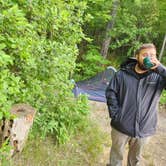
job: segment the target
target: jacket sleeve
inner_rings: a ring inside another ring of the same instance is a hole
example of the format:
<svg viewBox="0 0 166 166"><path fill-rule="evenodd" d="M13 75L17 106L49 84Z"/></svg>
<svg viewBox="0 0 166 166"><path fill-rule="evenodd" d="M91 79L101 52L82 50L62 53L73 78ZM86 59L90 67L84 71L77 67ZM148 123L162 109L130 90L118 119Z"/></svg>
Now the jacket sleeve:
<svg viewBox="0 0 166 166"><path fill-rule="evenodd" d="M165 83L165 89L166 87L166 67L164 65L160 64L155 70L155 72L159 74L159 75L163 77L164 85Z"/></svg>
<svg viewBox="0 0 166 166"><path fill-rule="evenodd" d="M119 92L119 86L118 73L116 73L111 80L106 90L106 96L107 104L109 112L110 117L113 119L115 118L119 110L118 94Z"/></svg>

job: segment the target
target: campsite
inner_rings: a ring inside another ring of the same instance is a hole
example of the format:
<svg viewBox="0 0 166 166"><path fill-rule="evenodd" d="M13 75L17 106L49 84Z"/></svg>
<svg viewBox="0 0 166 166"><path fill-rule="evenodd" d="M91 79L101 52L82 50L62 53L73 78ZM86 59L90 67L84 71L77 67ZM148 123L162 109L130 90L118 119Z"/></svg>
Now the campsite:
<svg viewBox="0 0 166 166"><path fill-rule="evenodd" d="M0 100L0 166L93 166L119 166L135 165L140 162L142 166L165 166L166 160L166 75L166 0L132 0L63 0L0 0Z"/></svg>

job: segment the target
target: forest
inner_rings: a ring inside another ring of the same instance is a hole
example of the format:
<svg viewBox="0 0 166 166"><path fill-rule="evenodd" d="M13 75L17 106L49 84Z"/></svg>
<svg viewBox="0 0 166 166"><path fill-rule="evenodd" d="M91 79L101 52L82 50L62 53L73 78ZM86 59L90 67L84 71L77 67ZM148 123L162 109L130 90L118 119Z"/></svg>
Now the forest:
<svg viewBox="0 0 166 166"><path fill-rule="evenodd" d="M0 116L0 124L4 119L9 119L14 118L9 111L14 104L21 103L25 103L30 105L37 110L37 111L28 143L32 146L37 147L38 143L33 141L37 138L42 141L50 138L57 148L71 142L74 137L83 133L88 134L97 127L91 121L87 120L90 113L87 96L81 95L76 99L72 93L73 85L72 80L78 81L87 79L106 69L107 66L113 66L118 70L120 65L126 58L134 56L136 51L142 43L154 43L157 49L157 55L162 64L166 64L166 1L162 0L80 0L0 0L0 93L0 103L1 107ZM88 144L89 146L86 150L92 151L90 156L96 158L98 151L96 153L94 148L102 149L98 145L103 137L100 138L100 132L99 135L94 135L99 142L92 144L88 143L95 141L94 137L90 140L86 139L86 143L81 145L82 148ZM6 143L0 147L0 159L2 163L8 163L6 154L10 149ZM160 100L161 105L166 105L166 92L164 91ZM93 165L94 160L89 164L84 165Z"/></svg>

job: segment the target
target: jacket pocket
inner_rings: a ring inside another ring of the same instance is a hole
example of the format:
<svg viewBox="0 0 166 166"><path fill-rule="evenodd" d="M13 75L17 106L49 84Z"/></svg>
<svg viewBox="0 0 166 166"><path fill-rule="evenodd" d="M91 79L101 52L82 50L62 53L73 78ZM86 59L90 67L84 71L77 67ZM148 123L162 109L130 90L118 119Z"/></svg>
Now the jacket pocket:
<svg viewBox="0 0 166 166"><path fill-rule="evenodd" d="M114 121L119 121L120 120L120 116L121 114L120 110L119 110L112 119Z"/></svg>
<svg viewBox="0 0 166 166"><path fill-rule="evenodd" d="M151 86L155 86L157 84L158 80L158 79L157 75L154 75L147 77L146 82L147 85Z"/></svg>

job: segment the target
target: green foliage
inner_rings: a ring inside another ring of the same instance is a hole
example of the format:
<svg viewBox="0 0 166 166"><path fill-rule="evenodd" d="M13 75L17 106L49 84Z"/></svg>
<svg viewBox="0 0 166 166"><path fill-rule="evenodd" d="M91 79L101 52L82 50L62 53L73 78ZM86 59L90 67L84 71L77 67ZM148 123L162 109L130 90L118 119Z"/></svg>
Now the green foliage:
<svg viewBox="0 0 166 166"><path fill-rule="evenodd" d="M85 13L86 19L87 17L89 18L85 20L87 21L86 22L83 27L84 28L84 32L87 36L88 37L92 40L91 43L91 44L100 45L102 41L103 33L105 30L108 20L110 20L111 16L110 15L110 10L112 6L112 0L85 0L87 3L87 7L85 11Z"/></svg>
<svg viewBox="0 0 166 166"><path fill-rule="evenodd" d="M45 140L38 138L39 139L29 138L27 143L21 155L19 155L15 156L12 160L12 166L19 165L23 165L21 164L26 163L28 165L32 165L34 166L39 165L43 166L47 165L66 166L80 166L91 165L95 166L99 165L99 162L104 151L103 151L105 146L109 147L111 146L111 142L110 135L104 132L96 122L87 120L87 118L85 118L83 128L80 128L79 132L78 130L75 136L70 139L70 141L64 144L60 145L56 145L54 140L51 136L47 136Z"/></svg>
<svg viewBox="0 0 166 166"><path fill-rule="evenodd" d="M114 21L114 25L109 34L111 37L111 42L109 48L109 54L114 57L118 55L120 60L128 56L134 56L136 50L142 43L151 42L155 43L157 46L160 45L160 48L163 38L163 34L161 40L161 30L156 31L156 26L159 22L159 18L164 16L163 11L161 14L160 12L163 7L164 2L161 4L157 3L155 0L151 1L150 0L146 1L138 0L133 2L129 1L119 1L118 9L117 14ZM85 79L94 75L99 71L98 69L100 65L97 63L92 63L96 61L103 63L100 54L101 47L104 35L106 30L107 24L112 18L113 1L103 0L91 1L93 0L86 0L87 4L87 7L84 15L88 17L86 19L86 24L83 25L84 32L86 35L86 37L92 39L89 41L83 41L80 45L80 54L77 60L77 69L75 73L75 80L81 80ZM107 57L111 60L111 65L118 66L119 63L114 62L114 58ZM93 48L89 47L89 45L93 45ZM163 25L163 18L161 24ZM95 54L94 48L97 52ZM101 59L99 61L99 56Z"/></svg>
<svg viewBox="0 0 166 166"><path fill-rule="evenodd" d="M162 93L160 100L161 105L162 104L166 104L166 91L165 89Z"/></svg>
<svg viewBox="0 0 166 166"><path fill-rule="evenodd" d="M134 56L136 49L143 43L153 42L157 47L157 48L161 48L162 43L164 35L163 27L165 27L165 9L165 1L161 0L159 2L155 0L147 0L149 1L138 0L132 1L127 0L118 2L120 3L117 6L117 14L114 21L114 25L109 34L111 38L109 49L109 53L111 57L119 56L119 58L130 56ZM97 48L98 52L100 52L104 36L108 22L112 20L113 1L103 0L91 1L93 0L86 0L87 4L87 7L85 11L85 16L89 16L86 22L83 26L84 32L86 35L86 37L91 39L90 44ZM77 71L76 70L77 77L76 75L76 80L84 79L94 75L96 70L92 70L95 67L92 65L90 66L87 60L90 55L91 49L88 48L89 44L88 41L83 41L80 46L80 54L78 58ZM111 65L115 59L114 58L107 57L111 60ZM94 71L93 75L92 71ZM83 78L80 77L83 76Z"/></svg>
<svg viewBox="0 0 166 166"><path fill-rule="evenodd" d="M103 58L99 52L97 47L96 47L92 45L90 45L86 53L83 55L81 61L77 63L76 68L75 76L74 77L76 81L81 80L83 80L91 77L95 75L95 74L104 70L105 66L109 64L109 61Z"/></svg>
<svg viewBox="0 0 166 166"><path fill-rule="evenodd" d="M114 67L114 68L118 70L119 68L120 70L120 66L125 60L126 62L126 57L122 55L123 56L115 56L113 55L109 57L110 65Z"/></svg>
<svg viewBox="0 0 166 166"><path fill-rule="evenodd" d="M166 54L166 53L165 53L162 58L162 61L161 61L163 65L165 65L166 67L166 55L165 57Z"/></svg>
<svg viewBox="0 0 166 166"><path fill-rule="evenodd" d="M165 34L166 20L165 22L166 15L166 11L165 13L166 9L166 1L164 0L158 0L157 2L157 6L159 13L158 11L159 15L159 19L156 25L155 26L155 30L159 32L160 33L161 33Z"/></svg>
<svg viewBox="0 0 166 166"><path fill-rule="evenodd" d="M111 49L113 50L121 48L124 48L121 50L125 50L125 54L124 52L123 55L132 56L134 55L135 51L142 43L151 42L156 37L157 33L153 31L153 27L158 20L158 11L156 5L156 1L154 0L152 1L140 1L135 3L127 1L123 1L120 5L117 16L115 21L115 25L113 29L110 33L111 36L113 41L112 42L110 46Z"/></svg>
<svg viewBox="0 0 166 166"><path fill-rule="evenodd" d="M89 20L88 25L92 28L96 29L98 28L102 28L103 30L103 25L106 25L107 22L110 18L110 9L112 5L112 1L108 0L86 0L87 2L87 6L88 6L85 12L87 12L91 17L90 22Z"/></svg>
<svg viewBox="0 0 166 166"><path fill-rule="evenodd" d="M126 0L124 1L119 1L119 3L114 25L110 32L111 40L109 52L112 56L112 53L119 55L128 56L133 56L133 55L140 44L148 42L154 42L160 49L162 44L163 36L163 27L165 27L165 9L165 1L161 0L159 2L155 0L149 1L138 0L132 1ZM113 6L112 5L113 1L103 0L99 0L95 1L87 0L87 4L88 6L85 12L92 17L88 21L84 26L84 30L85 34L93 40L91 44L92 44L98 47L101 47L103 40L103 35L105 32L107 24L112 18L111 14ZM86 49L88 47L85 47L86 43L84 41L81 46Z"/></svg>
<svg viewBox="0 0 166 166"><path fill-rule="evenodd" d="M58 1L39 0L25 1L20 0L16 1L10 0L0 0L0 67L1 71L0 76L0 86L1 94L0 98L1 112L0 117L2 120L2 114L8 116L7 112L14 103L28 103L38 110L37 116L35 123L36 131L41 131L43 137L51 132L60 143L65 142L76 129L79 125L81 120L87 113L86 99L82 97L73 100L73 95L71 92L73 86L69 80L69 76L73 71L75 67L75 61L78 51L76 44L80 42L84 35L80 26L84 23L83 17L84 11L86 8L86 3L77 0L67 1L56 0Z"/></svg>
<svg viewBox="0 0 166 166"><path fill-rule="evenodd" d="M11 148L8 144L8 140L7 140L1 145L0 152L0 165L3 166L8 166L9 165L10 157L10 152Z"/></svg>
<svg viewBox="0 0 166 166"><path fill-rule="evenodd" d="M51 108L51 106L48 112L48 108L44 108L42 109L42 113L37 117L36 122L36 130L39 125L42 132L42 137L45 138L50 132L59 142L60 143L65 143L77 130L75 129L77 129L84 124L84 120L83 116L85 116L88 112L87 102L87 98L84 96L79 96L79 98L75 99L70 98L66 98L65 104L61 99L62 99L62 95L61 98L59 95L59 103L58 101L59 107L58 106Z"/></svg>

